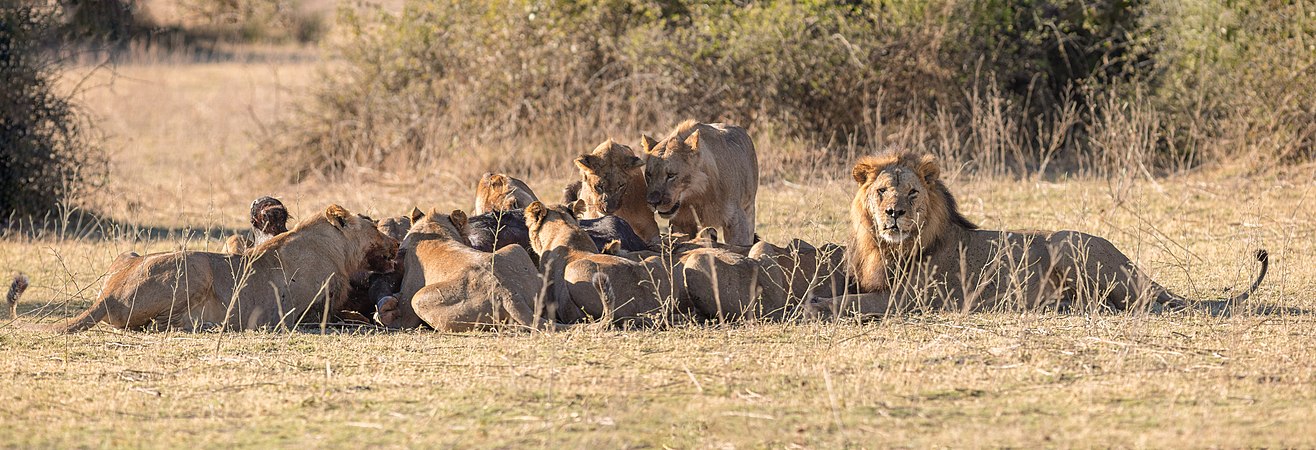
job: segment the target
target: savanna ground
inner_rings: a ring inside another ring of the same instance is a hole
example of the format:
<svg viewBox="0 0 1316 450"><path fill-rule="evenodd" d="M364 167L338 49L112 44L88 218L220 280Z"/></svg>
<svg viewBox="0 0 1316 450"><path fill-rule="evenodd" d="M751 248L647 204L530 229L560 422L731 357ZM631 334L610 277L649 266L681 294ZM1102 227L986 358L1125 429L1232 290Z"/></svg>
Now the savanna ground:
<svg viewBox="0 0 1316 450"><path fill-rule="evenodd" d="M1270 249L1272 269L1257 296L1230 318L1191 313L1163 315L1004 313L910 315L866 323L762 324L622 332L577 330L553 334L498 332L455 334L361 330L221 333L124 332L102 327L71 337L20 330L12 322L0 326L0 444L9 447L356 446L401 447L830 447L945 446L1308 447L1316 444L1316 270L1316 178L1309 166L1259 173L1218 167L1152 180L1143 177L1025 181L954 176L951 183L967 216L987 227L1076 229L1108 237L1169 288L1192 297L1221 297L1247 284L1255 269L1250 250ZM244 228L248 201L265 193L280 196L297 217L312 214L332 201L375 217L398 214L413 205L469 209L474 181L439 169L402 174L361 171L339 181L292 184L255 166L265 159L252 133L288 112L294 96L318 77L313 64L303 63L126 64L111 70L76 69L64 81L89 87L81 97L106 135L114 166L109 186L87 203L104 222L72 214L67 228L11 229L0 242L0 269L28 272L34 284L19 306L20 323L50 322L88 306L111 259L120 252L218 248L226 231ZM776 180L759 188L759 234L773 243L799 237L816 243L845 240L852 183L842 168L826 180ZM558 177L527 180L542 197L554 198L574 170L563 166Z"/></svg>

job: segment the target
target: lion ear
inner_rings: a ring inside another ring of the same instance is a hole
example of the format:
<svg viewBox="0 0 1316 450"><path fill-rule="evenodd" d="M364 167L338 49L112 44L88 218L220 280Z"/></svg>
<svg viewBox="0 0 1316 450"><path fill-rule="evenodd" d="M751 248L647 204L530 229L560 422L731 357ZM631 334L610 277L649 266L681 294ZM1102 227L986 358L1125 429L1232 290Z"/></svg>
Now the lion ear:
<svg viewBox="0 0 1316 450"><path fill-rule="evenodd" d="M578 218L582 216L586 210L586 205L584 201L578 199L570 204L570 209L574 217Z"/></svg>
<svg viewBox="0 0 1316 450"><path fill-rule="evenodd" d="M932 183L938 180L940 175L940 168L938 160L935 156L928 154L924 154L920 159L917 169L917 174L923 179L925 183Z"/></svg>
<svg viewBox="0 0 1316 450"><path fill-rule="evenodd" d="M351 214L344 208L336 204L332 204L325 210L325 216L329 221L332 224L339 228L344 228L347 224L347 219Z"/></svg>
<svg viewBox="0 0 1316 450"><path fill-rule="evenodd" d="M616 256L620 256L621 251L622 249L620 240L614 239L604 245L600 251L601 254L604 254Z"/></svg>
<svg viewBox="0 0 1316 450"><path fill-rule="evenodd" d="M458 209L452 211L449 215L449 220L457 229L460 234L465 234L466 228L468 224L468 218L466 214L463 210Z"/></svg>
<svg viewBox="0 0 1316 450"><path fill-rule="evenodd" d="M683 143L689 152L697 152L699 148L698 146L699 142L699 130L695 130L685 139Z"/></svg>
<svg viewBox="0 0 1316 450"><path fill-rule="evenodd" d="M425 217L425 213L418 208L414 206L411 211L407 215L407 216L413 224L417 222L422 218Z"/></svg>
<svg viewBox="0 0 1316 450"><path fill-rule="evenodd" d="M581 156L574 160L575 165L581 170L587 172L594 172L596 167L598 167L599 159L597 156L591 154L587 154Z"/></svg>
<svg viewBox="0 0 1316 450"><path fill-rule="evenodd" d="M524 209L524 214L528 223L537 223L542 222L545 216L546 212L544 204L539 201L534 201Z"/></svg>
<svg viewBox="0 0 1316 450"><path fill-rule="evenodd" d="M852 170L852 177L857 183L862 184L871 180L877 172L877 167L876 165L865 160L861 160L856 163Z"/></svg>
<svg viewBox="0 0 1316 450"><path fill-rule="evenodd" d="M642 150L646 153L652 152L656 147L659 142L652 137L644 133L641 138L641 144Z"/></svg>
<svg viewBox="0 0 1316 450"><path fill-rule="evenodd" d="M636 156L630 156L627 161L627 168L637 168L645 166L645 161L641 158Z"/></svg>

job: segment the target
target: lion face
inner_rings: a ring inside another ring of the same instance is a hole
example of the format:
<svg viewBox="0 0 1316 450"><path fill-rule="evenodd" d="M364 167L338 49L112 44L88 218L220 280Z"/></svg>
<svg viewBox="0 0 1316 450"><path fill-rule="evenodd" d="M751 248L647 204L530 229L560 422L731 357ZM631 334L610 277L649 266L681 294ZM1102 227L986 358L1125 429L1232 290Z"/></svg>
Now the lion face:
<svg viewBox="0 0 1316 450"><path fill-rule="evenodd" d="M701 195L708 185L708 177L698 168L702 158L698 145L698 132L696 131L683 140L669 139L659 143L653 143L651 138L645 138L646 151L649 155L645 164L645 178L647 186L646 201L660 216L671 219L679 210L685 200Z"/></svg>
<svg viewBox="0 0 1316 450"><path fill-rule="evenodd" d="M573 202L571 206L563 205L547 206L537 200L525 209L525 219L531 245L536 254L543 255L559 242L564 242L579 231L579 223L576 218L577 213L585 207L582 201Z"/></svg>
<svg viewBox="0 0 1316 450"><path fill-rule="evenodd" d="M342 231L347 240L364 255L365 265L364 269L369 271L385 273L393 271L399 246L398 241L378 230L374 221L368 217L358 214L352 214L340 206L332 204L324 213L330 224Z"/></svg>
<svg viewBox="0 0 1316 450"><path fill-rule="evenodd" d="M873 233L887 243L900 243L918 234L928 223L930 207L929 183L936 179L936 160L927 157L917 166L912 167L906 164L883 164L873 160L864 160L856 164L852 174L860 186L855 199L870 219Z"/></svg>
<svg viewBox="0 0 1316 450"><path fill-rule="evenodd" d="M574 161L582 176L582 185L580 199L585 201L590 208L604 214L611 214L619 209L633 171L643 166L644 162L636 156L630 147L616 143L609 139L587 154L581 156Z"/></svg>

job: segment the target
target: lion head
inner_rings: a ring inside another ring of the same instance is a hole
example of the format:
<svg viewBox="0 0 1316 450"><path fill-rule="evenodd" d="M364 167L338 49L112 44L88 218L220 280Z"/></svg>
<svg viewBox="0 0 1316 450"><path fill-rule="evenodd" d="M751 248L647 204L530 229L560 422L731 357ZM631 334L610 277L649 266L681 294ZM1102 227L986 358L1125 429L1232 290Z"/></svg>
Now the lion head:
<svg viewBox="0 0 1316 450"><path fill-rule="evenodd" d="M580 199L585 201L590 208L603 214L614 214L620 207L627 188L642 188L627 186L632 174L645 164L631 148L608 139L590 152L579 157L574 161L582 176L580 189L578 193Z"/></svg>
<svg viewBox="0 0 1316 450"><path fill-rule="evenodd" d="M378 230L374 221L363 215L351 213L337 204L328 206L324 213L313 219L298 224L296 228L298 230L314 227L322 227L326 223L341 232L348 242L348 250L359 255L364 263L361 269L365 271L386 273L394 270L399 246L398 241ZM274 245L267 241L266 245ZM260 251L260 247L253 251Z"/></svg>
<svg viewBox="0 0 1316 450"><path fill-rule="evenodd" d="M437 208L432 209L430 213L426 214L414 207L408 216L412 227L406 232L409 238L414 235L418 239L430 240L437 239L465 243L468 222L468 218L463 210L454 210L448 214L441 214Z"/></svg>
<svg viewBox="0 0 1316 450"><path fill-rule="evenodd" d="M677 213L685 200L698 197L708 188L710 181L706 171L698 168L709 163L707 155L700 151L699 142L700 137L693 121L688 121L679 126L674 134L660 142L648 136L643 136L643 144L647 158L645 164L645 178L647 186L646 201L663 218L671 218Z"/></svg>
<svg viewBox="0 0 1316 450"><path fill-rule="evenodd" d="M526 224L531 245L535 253L543 255L548 251L561 246L567 246L587 250L595 254L599 250L585 232L581 230L577 217L585 209L584 202L579 200L569 205L559 205L549 206L537 201L528 206L524 211Z"/></svg>
<svg viewBox="0 0 1316 450"><path fill-rule="evenodd" d="M885 287L885 255L920 251L935 245L950 226L972 229L978 228L960 214L954 198L939 177L940 169L937 159L931 155L902 150L860 159L853 168L852 175L859 186L851 206L852 233L855 241L851 247L850 263L862 290L868 292Z"/></svg>

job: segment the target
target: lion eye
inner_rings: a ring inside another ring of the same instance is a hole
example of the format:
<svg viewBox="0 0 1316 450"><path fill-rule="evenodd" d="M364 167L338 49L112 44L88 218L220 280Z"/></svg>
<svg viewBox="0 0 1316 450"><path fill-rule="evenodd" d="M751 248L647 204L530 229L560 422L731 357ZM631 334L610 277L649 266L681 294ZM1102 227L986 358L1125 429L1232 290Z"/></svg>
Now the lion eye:
<svg viewBox="0 0 1316 450"><path fill-rule="evenodd" d="M675 179L677 175L673 173L674 174L668 174L666 178L669 182L670 181Z"/></svg>
<svg viewBox="0 0 1316 450"><path fill-rule="evenodd" d="M888 188L882 187L884 188L879 188L877 191L879 195L884 195L888 192Z"/></svg>
<svg viewBox="0 0 1316 450"><path fill-rule="evenodd" d="M917 195L919 192L918 190L914 189L909 193L909 196L913 197Z"/></svg>

